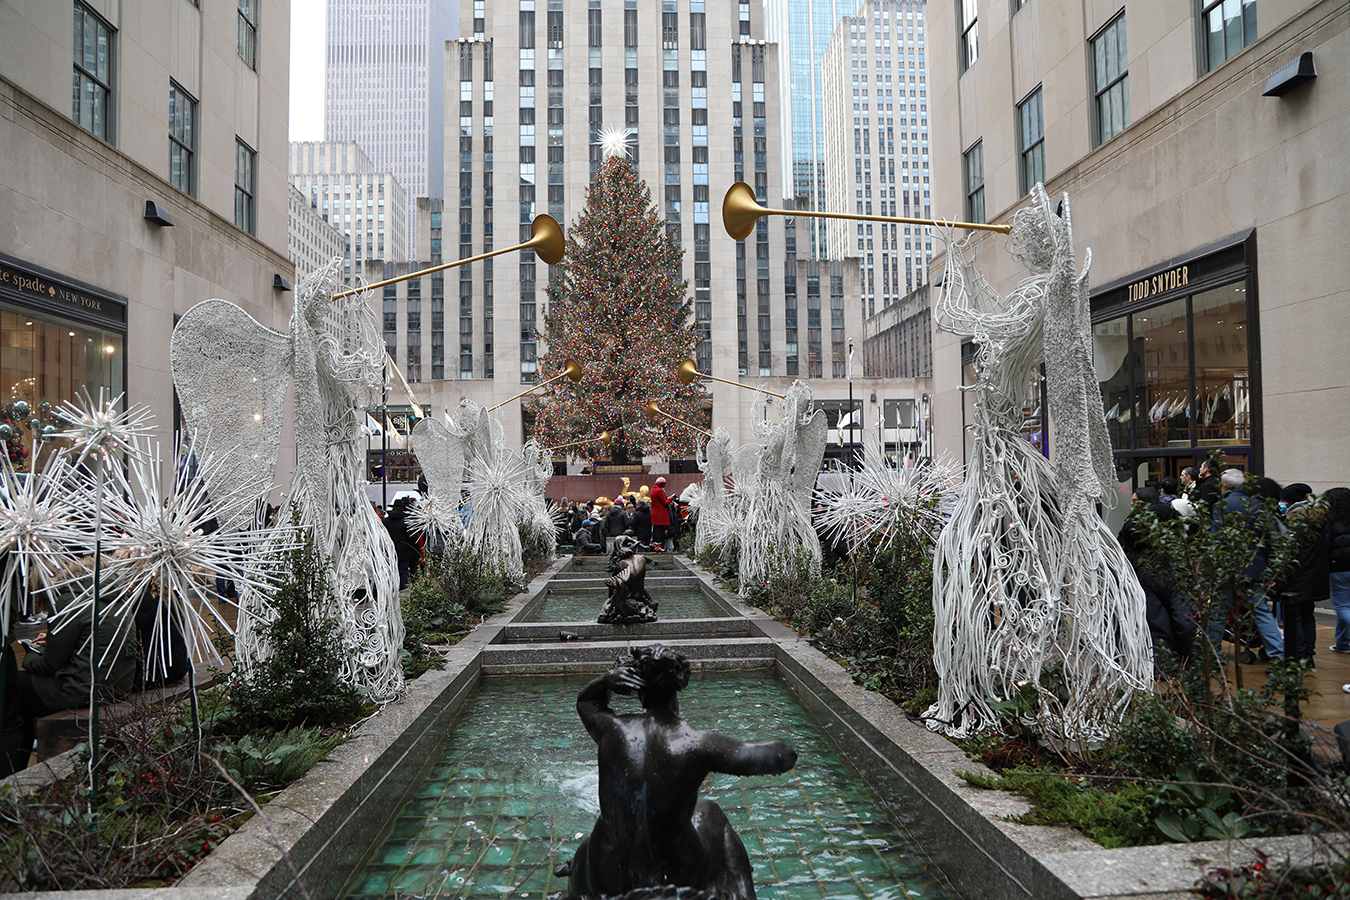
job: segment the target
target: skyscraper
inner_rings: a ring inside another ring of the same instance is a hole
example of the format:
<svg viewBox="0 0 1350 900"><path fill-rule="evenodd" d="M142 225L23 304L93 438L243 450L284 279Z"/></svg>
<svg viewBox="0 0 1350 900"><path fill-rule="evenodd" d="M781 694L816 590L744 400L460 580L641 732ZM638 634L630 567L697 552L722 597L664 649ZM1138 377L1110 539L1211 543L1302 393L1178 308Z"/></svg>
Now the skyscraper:
<svg viewBox="0 0 1350 900"><path fill-rule="evenodd" d="M380 171L391 171L410 197L406 210L407 220L403 231L407 244L383 254L389 259L406 259L413 255L415 197L443 197L444 42L456 35L458 8L457 0L328 0L325 96L325 140L356 142Z"/></svg>
<svg viewBox="0 0 1350 900"><path fill-rule="evenodd" d="M926 0L866 0L858 15L843 18L822 59L825 195L829 211L920 218L931 218L928 105L924 50ZM867 317L894 303L926 282L933 241L929 229L922 226L829 220L828 249L832 257L859 257L861 268L862 299Z"/></svg>
<svg viewBox="0 0 1350 900"><path fill-rule="evenodd" d="M821 63L824 53L841 19L855 14L859 0L767 0L766 39L778 44L782 58L788 61L788 73L780 82L781 132L783 149L782 176L797 209L825 210L827 198L825 192L830 177L825 162L825 117ZM799 222L802 258L826 257L825 221L817 219L805 219Z"/></svg>

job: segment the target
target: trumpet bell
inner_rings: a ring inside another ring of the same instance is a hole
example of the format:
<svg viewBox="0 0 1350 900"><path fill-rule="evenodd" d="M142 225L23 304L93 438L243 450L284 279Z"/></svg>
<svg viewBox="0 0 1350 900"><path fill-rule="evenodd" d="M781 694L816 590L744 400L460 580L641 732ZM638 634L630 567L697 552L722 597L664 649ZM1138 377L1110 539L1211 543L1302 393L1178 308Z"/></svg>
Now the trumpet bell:
<svg viewBox="0 0 1350 900"><path fill-rule="evenodd" d="M646 411L650 419L654 420L664 414L656 400L651 400L646 406Z"/></svg>
<svg viewBox="0 0 1350 900"><path fill-rule="evenodd" d="M532 247L539 258L550 265L557 265L564 255L565 243L563 232L558 222L550 215L542 214L535 217L531 226L531 239L523 246ZM572 378L574 382L580 377L578 373L577 378Z"/></svg>
<svg viewBox="0 0 1350 900"><path fill-rule="evenodd" d="M677 371L677 380L684 385L689 385L699 378L700 374L698 371L696 362L691 359L687 359L680 364Z"/></svg>
<svg viewBox="0 0 1350 900"><path fill-rule="evenodd" d="M565 368L563 374L574 384L579 382L583 374L583 369L579 362L574 359L568 359L565 364Z"/></svg>
<svg viewBox="0 0 1350 900"><path fill-rule="evenodd" d="M605 430L599 435L598 439L600 443L607 448L609 448L614 438L609 430Z"/></svg>
<svg viewBox="0 0 1350 900"><path fill-rule="evenodd" d="M734 240L744 240L754 230L755 220L771 211L757 204L752 187L744 182L736 182L728 190L724 197L722 209L725 230Z"/></svg>

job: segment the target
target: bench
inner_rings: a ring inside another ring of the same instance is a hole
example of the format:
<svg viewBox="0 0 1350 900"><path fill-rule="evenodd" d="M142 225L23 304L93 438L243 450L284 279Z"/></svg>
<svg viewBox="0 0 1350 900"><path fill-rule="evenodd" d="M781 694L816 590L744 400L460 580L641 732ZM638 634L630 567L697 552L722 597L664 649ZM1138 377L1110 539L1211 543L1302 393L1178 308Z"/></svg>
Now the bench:
<svg viewBox="0 0 1350 900"><path fill-rule="evenodd" d="M88 740L89 709L83 708L61 710L35 720L36 746L29 765L63 753ZM184 679L163 687L150 689L133 694L125 701L104 703L99 706L100 723L116 724L132 720L146 707L170 700L187 697L190 684ZM225 672L208 670L197 673L195 680L198 692L220 683Z"/></svg>

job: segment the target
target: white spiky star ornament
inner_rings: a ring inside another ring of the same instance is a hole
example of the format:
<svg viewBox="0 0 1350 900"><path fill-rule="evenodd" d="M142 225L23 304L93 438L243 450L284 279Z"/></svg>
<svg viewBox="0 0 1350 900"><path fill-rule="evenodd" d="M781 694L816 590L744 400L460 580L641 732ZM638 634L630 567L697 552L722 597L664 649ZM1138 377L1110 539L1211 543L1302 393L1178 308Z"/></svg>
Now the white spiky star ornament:
<svg viewBox="0 0 1350 900"><path fill-rule="evenodd" d="M610 127L601 132L598 142L602 149L602 153L605 158L613 157L626 158L632 141L632 135L626 128Z"/></svg>

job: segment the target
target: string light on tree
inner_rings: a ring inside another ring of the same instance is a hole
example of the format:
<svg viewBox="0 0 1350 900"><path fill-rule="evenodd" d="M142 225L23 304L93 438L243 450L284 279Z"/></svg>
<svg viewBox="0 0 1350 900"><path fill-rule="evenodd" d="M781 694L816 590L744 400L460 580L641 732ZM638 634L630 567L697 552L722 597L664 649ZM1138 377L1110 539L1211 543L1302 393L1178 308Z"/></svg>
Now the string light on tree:
<svg viewBox="0 0 1350 900"><path fill-rule="evenodd" d="M681 385L674 376L681 362L692 355L699 340L692 321L687 281L678 277L683 250L668 235L649 191L626 156L628 132L614 128L601 135L607 156L599 166L584 209L567 231L567 249L548 287L549 306L540 338L547 341L547 350L540 358L540 371L558 371L570 358L578 361L585 372L579 382L553 385L537 395L534 435L542 446L556 446L591 438L607 429L614 437L610 450L617 461L652 456L670 459L692 456L699 434L668 421L650 425L645 408L652 399L671 415L702 428L707 426L708 414L697 405L702 391L696 384ZM582 452L603 453L601 444L583 444Z"/></svg>

